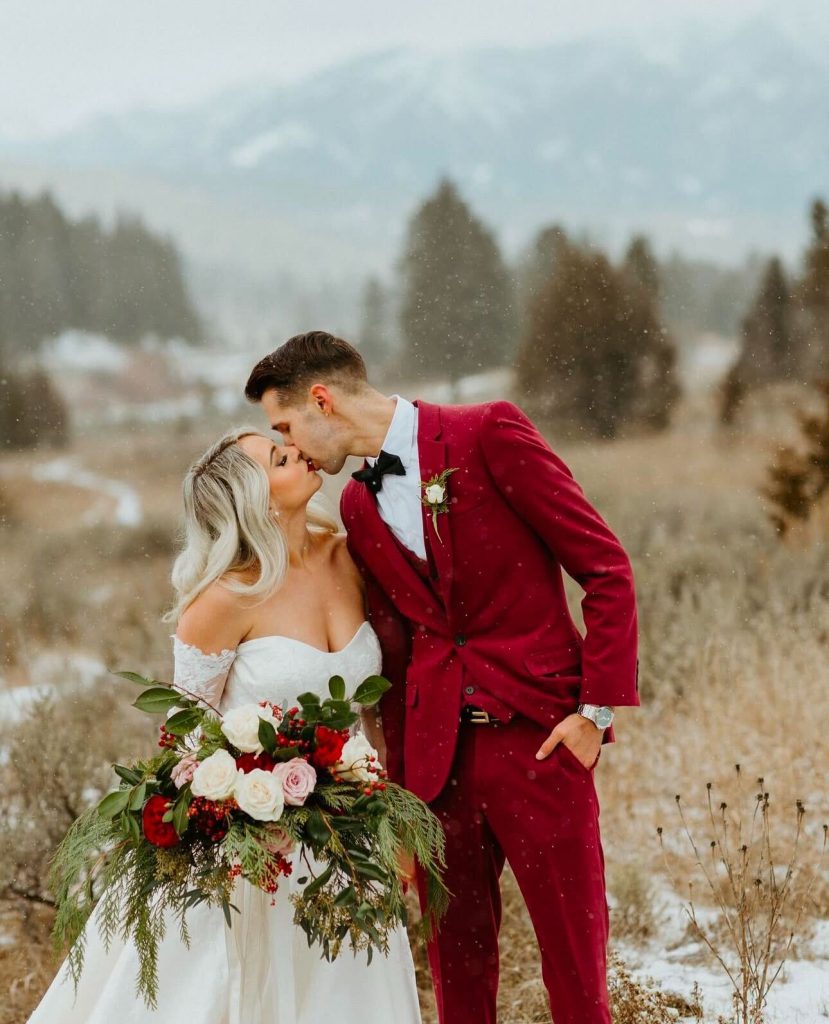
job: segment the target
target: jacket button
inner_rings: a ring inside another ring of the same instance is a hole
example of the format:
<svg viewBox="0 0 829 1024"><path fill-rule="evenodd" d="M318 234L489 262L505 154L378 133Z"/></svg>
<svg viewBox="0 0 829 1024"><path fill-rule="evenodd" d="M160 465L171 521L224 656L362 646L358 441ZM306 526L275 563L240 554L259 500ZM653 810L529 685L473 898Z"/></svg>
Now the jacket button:
<svg viewBox="0 0 829 1024"><path fill-rule="evenodd" d="M475 691L475 687L473 686L469 686L465 687L465 693L468 695L472 695Z"/></svg>
<svg viewBox="0 0 829 1024"><path fill-rule="evenodd" d="M460 633L455 636L454 640L455 646L464 646L466 642L465 634Z"/></svg>

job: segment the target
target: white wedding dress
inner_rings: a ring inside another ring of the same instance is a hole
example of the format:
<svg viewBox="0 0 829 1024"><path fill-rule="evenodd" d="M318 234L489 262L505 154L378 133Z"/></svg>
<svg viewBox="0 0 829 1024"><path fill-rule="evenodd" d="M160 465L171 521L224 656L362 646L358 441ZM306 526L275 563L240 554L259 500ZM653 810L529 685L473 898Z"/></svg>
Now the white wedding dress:
<svg viewBox="0 0 829 1024"><path fill-rule="evenodd" d="M346 948L334 962L323 960L317 947L309 948L304 932L293 924L289 892L299 889L296 879L303 873L297 862L292 876L282 880L273 907L269 896L240 879L232 902L240 909L228 930L221 908L199 905L187 913L191 939L189 949L180 940L175 920L171 920L160 949L158 1009L150 1010L136 993L138 958L134 944L115 938L106 951L93 917L87 925L85 965L76 997L71 977L63 966L28 1024L253 1024L418 1024L420 1020L414 968L405 928L393 932L388 957L376 954L369 965L364 951L356 956ZM270 636L242 642L237 649L210 656L174 638L175 682L223 710L262 699L292 704L301 692L312 691L327 697L329 677L341 674L351 693L365 677L380 672L380 646L372 627L365 621L344 649L329 653L288 637Z"/></svg>

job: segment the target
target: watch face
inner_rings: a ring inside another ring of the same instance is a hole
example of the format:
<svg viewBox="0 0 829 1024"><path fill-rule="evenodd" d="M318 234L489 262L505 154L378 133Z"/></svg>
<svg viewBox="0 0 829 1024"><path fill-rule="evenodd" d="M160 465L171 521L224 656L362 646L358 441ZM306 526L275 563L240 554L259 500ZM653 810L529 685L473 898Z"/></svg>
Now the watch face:
<svg viewBox="0 0 829 1024"><path fill-rule="evenodd" d="M596 724L601 728L606 728L612 723L613 713L609 708L602 707L598 709L596 716Z"/></svg>

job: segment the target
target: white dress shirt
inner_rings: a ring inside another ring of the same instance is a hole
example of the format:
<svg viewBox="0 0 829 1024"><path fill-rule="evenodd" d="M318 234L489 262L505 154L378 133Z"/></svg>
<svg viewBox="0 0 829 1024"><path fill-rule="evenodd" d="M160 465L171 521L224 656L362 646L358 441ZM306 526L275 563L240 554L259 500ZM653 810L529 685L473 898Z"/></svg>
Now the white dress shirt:
<svg viewBox="0 0 829 1024"><path fill-rule="evenodd" d="M381 490L376 495L379 514L400 542L422 559L426 560L426 553L421 504L421 485L417 435L418 429L418 408L399 395L392 395L396 400L395 410L381 449L400 458L406 475L383 474ZM367 463L373 466L378 460L374 457L367 457Z"/></svg>

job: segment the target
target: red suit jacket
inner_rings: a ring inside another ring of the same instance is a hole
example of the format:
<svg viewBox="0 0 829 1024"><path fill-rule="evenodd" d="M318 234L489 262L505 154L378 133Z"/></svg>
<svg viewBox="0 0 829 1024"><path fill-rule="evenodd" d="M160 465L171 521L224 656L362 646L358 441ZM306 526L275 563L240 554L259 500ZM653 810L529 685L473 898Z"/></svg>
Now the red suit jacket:
<svg viewBox="0 0 829 1024"><path fill-rule="evenodd" d="M566 465L550 448L532 423L516 406L503 400L474 406L440 406L416 400L421 481L451 467L459 467L448 479L449 511L438 516L439 541L428 509L423 508L423 521L437 568L439 598L403 553L380 516L374 496L362 482L348 481L340 503L350 551L365 579L370 618L383 648L383 673L394 683L381 702L389 775L427 801L435 799L447 782L455 749L462 701L478 690L495 698L502 706L551 728L583 703L638 706L637 616L633 575L629 559L615 535L588 501ZM573 622L565 597L562 568L583 587L584 639ZM614 741L612 727L606 730L602 742Z"/></svg>

